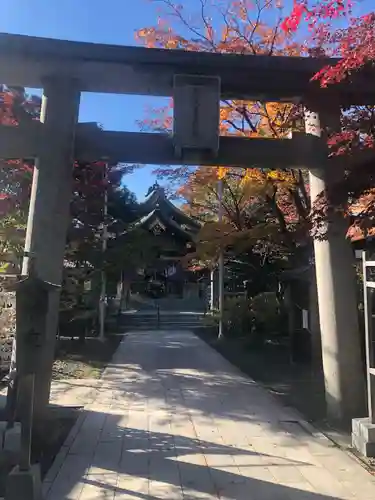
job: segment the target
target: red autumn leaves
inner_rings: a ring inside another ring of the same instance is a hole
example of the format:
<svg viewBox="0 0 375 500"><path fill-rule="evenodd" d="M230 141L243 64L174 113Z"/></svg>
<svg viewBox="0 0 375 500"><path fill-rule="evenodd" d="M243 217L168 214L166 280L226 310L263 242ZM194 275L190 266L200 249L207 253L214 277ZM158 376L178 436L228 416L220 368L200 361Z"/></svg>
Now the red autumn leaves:
<svg viewBox="0 0 375 500"><path fill-rule="evenodd" d="M310 43L319 48L319 54L340 58L337 64L325 67L313 77L319 81L323 87L343 80L353 72L363 68L366 64L375 62L375 12L366 13L358 17L351 16L353 5L353 0L321 0L315 3L308 0L294 0L293 8L290 14L282 21L281 28L286 32L296 32L303 23L307 23L310 34ZM334 22L340 18L345 18L347 27L335 27Z"/></svg>
<svg viewBox="0 0 375 500"><path fill-rule="evenodd" d="M290 14L282 21L281 28L285 31L296 31L299 27L302 21L304 20L309 23L310 28L314 26L318 19L332 19L340 16L351 9L352 4L351 0L322 0L311 7L309 7L309 0L294 0L293 8Z"/></svg>

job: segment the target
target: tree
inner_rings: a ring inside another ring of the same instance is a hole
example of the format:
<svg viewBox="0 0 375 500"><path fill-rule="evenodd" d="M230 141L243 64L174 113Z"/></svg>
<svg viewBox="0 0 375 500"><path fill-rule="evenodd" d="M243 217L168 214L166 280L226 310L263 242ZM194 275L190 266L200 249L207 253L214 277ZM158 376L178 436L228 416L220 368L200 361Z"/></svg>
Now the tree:
<svg viewBox="0 0 375 500"><path fill-rule="evenodd" d="M73 183L71 206L71 223L68 229L62 290L60 307L71 312L82 302L82 292L85 280L93 277L104 268L109 273L118 268L118 262L114 261L111 252L102 252L102 224L106 223L114 240L134 218L136 203L134 195L121 183L127 170L124 166L93 162L89 163L75 162L72 173ZM24 237L26 227L34 163L17 160L1 160L0 189L0 261L1 269L6 270L9 265L2 263L11 251L22 261ZM28 95L23 88L0 86L0 120L2 125L15 126L39 119L41 99ZM104 222L104 191L108 194L108 214ZM104 169L108 174L104 177Z"/></svg>
<svg viewBox="0 0 375 500"><path fill-rule="evenodd" d="M302 47L294 41L293 37L281 30L282 15L281 2L277 0L259 0L255 3L244 0L223 2L218 5L205 0L197 0L187 7L169 0L158 0L164 9L156 27L146 27L136 32L137 39L148 47L153 47L210 52L273 55L297 55L301 53ZM250 102L239 100L229 100L221 103L221 135L240 135L246 137L283 137L294 127L295 106L289 103ZM172 127L171 111L173 103L163 108L150 110L148 118L140 123L143 130L170 131ZM156 171L171 182L185 180L194 169L187 167L180 167L175 169L165 168Z"/></svg>
<svg viewBox="0 0 375 500"><path fill-rule="evenodd" d="M126 223L136 204L134 196L126 187L121 185L122 179L126 172L125 167L100 162L86 163L76 162L73 172L73 193L71 205L72 222L68 234L68 240L67 257L78 265L83 264L85 260L89 262L96 267L100 267L102 251L101 244L101 228L104 221L104 193L106 190L108 197L108 211L106 223L111 232L117 233Z"/></svg>
<svg viewBox="0 0 375 500"><path fill-rule="evenodd" d="M367 12L357 17L351 16L353 6L356 0L302 0L295 0L291 13L282 21L281 28L286 32L295 32L304 21L309 25L314 50L310 53L341 58L336 64L326 66L313 77L319 79L323 87L338 82L350 77L353 72L361 69L365 66L374 62L375 58L375 12ZM343 27L335 25L335 20L343 20L347 24Z"/></svg>
<svg viewBox="0 0 375 500"><path fill-rule="evenodd" d="M356 17L352 15L353 8L357 2L346 0L321 0L313 2L309 0L296 0L289 16L285 18L281 26L284 31L292 34L306 22L310 30L309 44L315 48L311 55L339 57L337 64L324 66L313 78L320 81L321 86L326 87L351 79L356 73L372 77L375 58L375 11L364 12ZM374 203L368 203L375 198L372 189L374 185L373 160L371 158L353 170L346 172L342 179L319 196L314 206L313 215L314 227L320 227L330 211L339 210L350 215L352 226L348 234L359 232L365 235L375 219ZM328 144L333 155L357 155L362 150L375 149L375 105L369 106L352 106L348 109L343 109L341 119L342 128L340 132L329 135ZM349 207L355 205L355 210Z"/></svg>
<svg viewBox="0 0 375 500"><path fill-rule="evenodd" d="M223 180L223 223L217 222L219 203L218 182L215 168L210 169L200 167L190 178L188 183L182 186L180 192L187 201L184 209L204 223L196 239L196 253L188 254L187 258L197 258L208 263L217 260L220 248L225 253L227 266L235 266L245 280L244 272L248 273L247 277L257 275L272 264L274 273L288 267L302 265L306 258L306 250L307 222L305 217L299 217L292 195L294 187L291 181L287 184L285 175L282 175L284 186L279 179L274 178L275 173L249 169L246 178L240 176L236 168L228 169ZM274 277L270 275L270 280L275 285ZM308 214L308 209L303 206L304 211Z"/></svg>
<svg viewBox="0 0 375 500"><path fill-rule="evenodd" d="M197 0L195 13L191 9L167 0L159 1L165 9L156 27L142 28L136 35L146 46L151 47L232 53L279 55L299 55L304 47L296 43L291 35L281 30L282 16L281 2L264 0L255 3L242 0L238 2L225 2L216 7L206 0ZM241 203L251 204L252 197L247 198L246 191L262 192L263 201L277 221L285 239L292 247L295 243L291 234L288 219L303 220L306 234L306 223L309 210L309 201L306 186L306 177L303 171L256 169L198 168L184 166L175 168L165 167L157 170L158 175L180 186L178 193L184 197L191 212L208 221L217 207L216 178L230 175L227 188L232 193L241 191ZM248 137L260 137L279 138L284 137L298 125L296 118L299 108L290 103L251 102L236 100L221 102L221 134ZM153 110L148 118L141 123L143 129L170 131L172 103L164 108ZM226 231L227 237L234 238L234 226L236 235L245 241L243 223L238 217L239 207L234 207L232 198L230 223L233 227L231 232Z"/></svg>
<svg viewBox="0 0 375 500"><path fill-rule="evenodd" d="M65 257L67 264L64 274L65 281L70 283L69 293L65 293L64 286L62 296L64 300L63 309L74 310L82 301L82 291L85 281L89 279L95 282L104 268L107 274L117 265L109 259L108 252L103 252L103 222L107 224L109 233L114 239L119 232L123 231L136 203L134 195L120 184L126 171L125 167L99 162L86 163L76 162L73 171L73 185L71 207L71 223L68 231ZM108 211L106 221L104 216L105 190L108 196ZM95 293L91 293L91 298L95 300Z"/></svg>
<svg viewBox="0 0 375 500"><path fill-rule="evenodd" d="M9 160L1 158L0 163L1 170L0 179L0 216L4 216L12 213L14 218L17 215L19 222L26 223L27 214L33 168L33 163L22 160L16 159ZM24 89L16 87L7 87L0 84L0 124L7 126L16 126L20 123L30 122L38 116L40 109L40 100L27 94Z"/></svg>
<svg viewBox="0 0 375 500"><path fill-rule="evenodd" d="M0 220L1 242L1 269L4 273L9 270L9 266L13 267L13 271L19 272L23 251L23 237L26 226L33 168L33 162L16 159L8 160L0 159ZM20 123L30 122L38 116L40 109L40 100L36 97L28 95L23 88L0 85L0 124L7 126L16 126Z"/></svg>
<svg viewBox="0 0 375 500"><path fill-rule="evenodd" d="M215 8L211 3L203 0L196 0L196 12L192 13L191 8L176 4L169 0L161 0L164 10L157 26L140 30L137 35L147 46L194 50L276 55L280 54L320 56L340 56L343 60L334 66L327 66L313 78L320 79L323 86L348 78L353 71L365 68L374 61L374 13L367 13L357 18L349 18L351 2L344 0L296 0L291 15L285 18L282 2L267 0L255 2L226 2ZM287 104L283 105L272 103L231 101L222 104L222 135L235 133L249 137L257 136L279 137L289 132L300 116L301 108ZM331 154L354 154L357 149L374 148L374 106L354 106L342 112L342 131L329 136ZM313 225L314 235L324 237L323 233L317 231L321 220L333 208L350 214L349 205L367 192L373 181L371 168L367 162L353 172L348 172L343 180L329 192L322 193L314 208ZM149 128L167 130L171 127L170 106L155 111L144 125ZM157 170L160 175L175 183L185 182L194 169L186 166L175 169L165 168ZM351 220L356 226L367 225L373 216L368 210ZM303 26L304 21L309 25L309 35L305 41L306 33ZM347 27L340 26L346 18Z"/></svg>
<svg viewBox="0 0 375 500"><path fill-rule="evenodd" d="M73 185L71 207L72 222L68 231L66 257L76 268L88 262L93 266L100 266L102 255L100 241L100 228L103 222L104 190L108 192L108 224L112 225L112 229L117 231L132 219L132 214L136 204L134 195L128 191L126 187L121 184L123 177L127 172L126 167L115 165L107 165L102 162L93 162L89 163L75 162L73 173ZM5 235L14 232L14 228L25 230L26 226L33 168L33 163L19 160L1 160L0 189L0 227ZM17 126L39 118L40 106L41 102L38 97L28 95L23 88L0 86L0 121L2 125L11 126ZM104 168L108 169L107 180L104 180ZM18 236L17 245L21 243ZM8 247L12 242L7 240Z"/></svg>

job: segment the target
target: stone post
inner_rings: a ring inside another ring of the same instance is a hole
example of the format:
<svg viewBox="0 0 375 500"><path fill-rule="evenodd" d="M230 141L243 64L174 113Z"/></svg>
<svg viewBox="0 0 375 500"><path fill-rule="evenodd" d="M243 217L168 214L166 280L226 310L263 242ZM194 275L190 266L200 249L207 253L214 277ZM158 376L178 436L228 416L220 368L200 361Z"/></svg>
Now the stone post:
<svg viewBox="0 0 375 500"><path fill-rule="evenodd" d="M46 323L49 293L55 286L40 280L35 274L35 260L30 266L30 274L16 285L16 307L17 311L16 328L17 350L17 373L19 381L19 391L20 401L18 417L21 422L21 443L19 463L9 474L6 484L6 500L15 500L19 498L27 498L31 500L41 500L41 487L40 468L39 464L31 465L31 459L33 428L34 421L33 414L34 392L35 373L39 365L39 358L44 342L44 336L47 332Z"/></svg>
<svg viewBox="0 0 375 500"><path fill-rule="evenodd" d="M36 273L40 279L57 285L61 284L71 197L75 126L78 119L80 94L76 81L60 79L46 79L44 87L40 120L43 124L44 131L42 148L34 171L25 246L26 256L23 263L22 275L28 274L28 254L32 253L36 259ZM49 401L49 394L59 310L59 292L51 291L49 299L49 305L46 324L46 333L38 368L35 375L35 396L34 409L36 417L43 413Z"/></svg>
<svg viewBox="0 0 375 500"><path fill-rule="evenodd" d="M218 309L218 297L219 299L218 290L218 270L216 266L215 266L211 269L210 276L210 311L214 311Z"/></svg>
<svg viewBox="0 0 375 500"><path fill-rule="evenodd" d="M327 416L333 420L348 424L352 418L364 414L365 390L363 364L361 358L360 340L353 251L346 237L348 225L340 214L331 214L330 219L327 223L327 236L324 241L314 240L315 264L321 336L322 356L326 396ZM338 108L335 115L328 110L320 113L305 111L305 129L307 134L325 139L322 128L338 124ZM311 171L309 175L311 203L315 201L316 197L334 181L337 175L324 159L321 168Z"/></svg>

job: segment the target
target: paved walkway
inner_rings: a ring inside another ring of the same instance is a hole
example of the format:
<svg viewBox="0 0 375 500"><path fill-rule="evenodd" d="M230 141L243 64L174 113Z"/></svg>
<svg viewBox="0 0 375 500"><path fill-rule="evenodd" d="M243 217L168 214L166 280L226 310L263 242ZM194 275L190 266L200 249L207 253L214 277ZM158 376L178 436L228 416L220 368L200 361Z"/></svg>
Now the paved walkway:
<svg viewBox="0 0 375 500"><path fill-rule="evenodd" d="M46 478L45 487L47 500L157 500L219 499L226 500L327 500L340 499L375 500L375 479L347 454L339 450L318 433L312 434L292 411L282 407L264 390L242 375L219 355L191 333L154 331L129 334L120 345L111 364L104 373L101 387L97 389L95 400L88 405Z"/></svg>

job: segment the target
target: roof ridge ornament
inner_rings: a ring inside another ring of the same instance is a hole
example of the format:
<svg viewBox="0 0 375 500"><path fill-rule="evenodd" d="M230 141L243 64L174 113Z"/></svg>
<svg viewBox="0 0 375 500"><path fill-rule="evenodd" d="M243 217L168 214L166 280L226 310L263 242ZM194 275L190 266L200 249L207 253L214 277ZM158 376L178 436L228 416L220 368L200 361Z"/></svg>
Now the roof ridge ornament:
<svg viewBox="0 0 375 500"><path fill-rule="evenodd" d="M154 193L158 193L164 197L165 196L165 192L163 187L156 181L148 190L146 194L146 198L150 196L150 195Z"/></svg>

